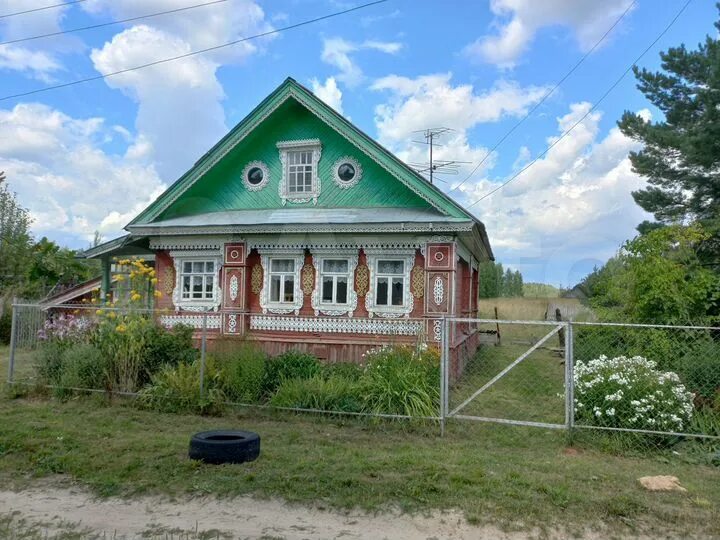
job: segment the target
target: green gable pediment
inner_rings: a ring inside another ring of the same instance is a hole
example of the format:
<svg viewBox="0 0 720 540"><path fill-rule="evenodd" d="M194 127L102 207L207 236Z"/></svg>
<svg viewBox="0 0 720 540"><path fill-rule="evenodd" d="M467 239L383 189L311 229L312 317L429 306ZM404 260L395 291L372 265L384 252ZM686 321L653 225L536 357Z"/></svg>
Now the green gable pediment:
<svg viewBox="0 0 720 540"><path fill-rule="evenodd" d="M475 220L471 215L423 178L292 79L288 79L221 140L184 175L129 225L139 225L181 217L219 212L289 208L402 208L434 211L437 215ZM303 203L284 202L280 194L280 183L285 181L278 143L299 140L318 140L321 146L318 174L320 189L316 200ZM361 179L351 187L342 189L333 180L336 163L345 156L355 159L362 169ZM266 166L269 179L262 189L251 191L243 181L243 173L251 162L260 162Z"/></svg>

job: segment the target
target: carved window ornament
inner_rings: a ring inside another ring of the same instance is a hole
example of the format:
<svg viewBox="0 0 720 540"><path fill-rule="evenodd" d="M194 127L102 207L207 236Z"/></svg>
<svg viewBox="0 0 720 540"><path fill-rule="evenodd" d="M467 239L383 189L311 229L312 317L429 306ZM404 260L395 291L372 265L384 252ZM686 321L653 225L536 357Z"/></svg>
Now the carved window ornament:
<svg viewBox="0 0 720 540"><path fill-rule="evenodd" d="M263 313L286 314L293 313L297 316L303 304L304 298L301 285L301 272L304 260L304 251L277 251L260 251L263 277L263 285L259 296L259 300Z"/></svg>
<svg viewBox="0 0 720 540"><path fill-rule="evenodd" d="M238 296L239 290L239 283L237 275L232 275L230 280L229 287L230 299L234 302L236 301Z"/></svg>
<svg viewBox="0 0 720 540"><path fill-rule="evenodd" d="M415 260L415 250L397 250L392 252L371 250L366 250L370 275L370 283L369 290L365 298L365 305L370 317L376 315L380 317L391 318L408 317L414 308L414 301L410 286L411 280L410 274Z"/></svg>
<svg viewBox="0 0 720 540"><path fill-rule="evenodd" d="M346 250L333 249L313 251L313 261L315 268L315 286L310 300L316 316L320 314L335 316L347 315L352 316L357 306L358 294L355 289L354 284L355 269L358 263L358 250Z"/></svg>
<svg viewBox="0 0 720 540"><path fill-rule="evenodd" d="M263 284L263 272L261 264L256 264L252 267L251 276L251 289L252 293L257 295L261 292Z"/></svg>
<svg viewBox="0 0 720 540"><path fill-rule="evenodd" d="M321 143L319 139L305 139L290 141L281 141L276 144L279 151L282 168L282 175L279 185L279 194L282 204L291 203L306 203L311 202L316 205L321 189L321 184L318 172L318 166L321 155Z"/></svg>
<svg viewBox="0 0 720 540"><path fill-rule="evenodd" d="M349 156L344 156L336 161L332 167L333 179L334 183L341 189L349 189L358 183L362 177L363 172L362 167L357 160Z"/></svg>
<svg viewBox="0 0 720 540"><path fill-rule="evenodd" d="M424 281L425 277L423 268L419 266L414 266L412 270L411 277L411 284L413 296L416 298L423 298L425 285Z"/></svg>
<svg viewBox="0 0 720 540"><path fill-rule="evenodd" d="M307 296L312 294L314 287L314 275L315 273L312 264L305 264L302 269L301 280L302 290L304 295Z"/></svg>
<svg viewBox="0 0 720 540"><path fill-rule="evenodd" d="M264 188L268 184L270 177L269 169L265 163L260 161L250 161L245 167L242 172L242 178L246 189L250 191L258 191Z"/></svg>
<svg viewBox="0 0 720 540"><path fill-rule="evenodd" d="M433 287L433 299L436 305L439 306L443 303L444 297L444 282L441 276L436 276L434 280Z"/></svg>
<svg viewBox="0 0 720 540"><path fill-rule="evenodd" d="M221 264L221 254L216 251L189 251L169 252L174 261L175 279L175 285L172 295L172 299L176 310L201 312L206 311L218 311L222 296L219 280L219 275Z"/></svg>
<svg viewBox="0 0 720 540"><path fill-rule="evenodd" d="M369 289L369 269L366 264L362 264L357 267L356 277L355 284L355 288L356 292L359 297L365 297Z"/></svg>

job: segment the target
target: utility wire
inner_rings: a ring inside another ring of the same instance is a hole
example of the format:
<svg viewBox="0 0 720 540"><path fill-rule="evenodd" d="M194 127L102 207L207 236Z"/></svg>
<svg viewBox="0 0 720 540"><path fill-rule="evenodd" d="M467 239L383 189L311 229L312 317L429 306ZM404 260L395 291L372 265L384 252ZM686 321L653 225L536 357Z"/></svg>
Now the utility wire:
<svg viewBox="0 0 720 540"><path fill-rule="evenodd" d="M163 15L175 13L226 2L229 0L214 0L212 1L193 5L134 17L92 25L70 29L39 35L0 42L0 46L12 44L34 40L93 29L114 25L116 25L138 20L155 17Z"/></svg>
<svg viewBox="0 0 720 540"><path fill-rule="evenodd" d="M468 181L498 147L526 120L562 85L593 52L622 20L636 4L638 0L633 0L627 8L599 39L560 80L543 96L541 100L537 103L506 133L505 133L485 155L477 165L461 182L453 187L448 193L452 192L459 188Z"/></svg>
<svg viewBox="0 0 720 540"><path fill-rule="evenodd" d="M49 86L15 94L0 97L0 101L3 101L58 89L93 81L105 79L113 76L161 64L232 46L240 43L275 34L346 14L352 12L375 5L387 2L389 0L375 0L375 1L304 21L291 25L231 41L226 43L155 61L105 74L95 76L76 80L52 86Z"/></svg>
<svg viewBox="0 0 720 540"><path fill-rule="evenodd" d="M528 164L506 181L470 204L465 208L470 208L481 201L492 195L507 185L518 177L543 157L555 146L571 132L591 113L600 105L603 101L619 84L624 78L667 32L679 18L693 0L687 0L671 21L653 41L620 76L604 93L594 105L577 121L568 129L564 132L540 154Z"/></svg>
<svg viewBox="0 0 720 540"><path fill-rule="evenodd" d="M59 7L85 2L87 0L69 0L71 1L41 7L25 10L17 12L0 15L0 19L7 18L19 15L35 12L41 11L54 8Z"/></svg>

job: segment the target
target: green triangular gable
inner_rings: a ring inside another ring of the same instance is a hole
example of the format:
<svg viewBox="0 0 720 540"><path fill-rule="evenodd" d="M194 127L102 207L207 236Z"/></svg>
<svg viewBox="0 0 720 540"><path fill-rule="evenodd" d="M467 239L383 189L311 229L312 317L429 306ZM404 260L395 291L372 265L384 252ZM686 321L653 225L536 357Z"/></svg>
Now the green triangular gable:
<svg viewBox="0 0 720 540"><path fill-rule="evenodd" d="M443 215L477 221L469 213L372 139L358 129L293 79L288 79L271 94L162 195L128 225L138 225L171 218L226 210L265 209L280 208L281 202L277 189L281 176L281 167L276 141L319 138L323 146L319 173L322 185L317 207L380 207L433 208ZM364 169L361 181L351 189L341 190L332 181L332 168L337 159L346 155L356 158ZM270 168L270 182L263 190L252 192L247 190L242 181L242 171L249 161L261 160ZM307 203L288 207L312 207L312 203Z"/></svg>

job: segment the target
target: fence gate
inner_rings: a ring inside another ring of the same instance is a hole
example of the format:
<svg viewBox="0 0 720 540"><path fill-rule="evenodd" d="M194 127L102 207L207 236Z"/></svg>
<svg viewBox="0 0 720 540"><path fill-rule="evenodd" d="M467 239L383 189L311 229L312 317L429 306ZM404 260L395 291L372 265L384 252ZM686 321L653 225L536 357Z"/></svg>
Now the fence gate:
<svg viewBox="0 0 720 540"><path fill-rule="evenodd" d="M525 321L446 318L443 344L444 388L444 417L450 418L551 428L567 428L572 422L570 386L565 384L572 372L572 336L567 335L572 331L567 322Z"/></svg>

